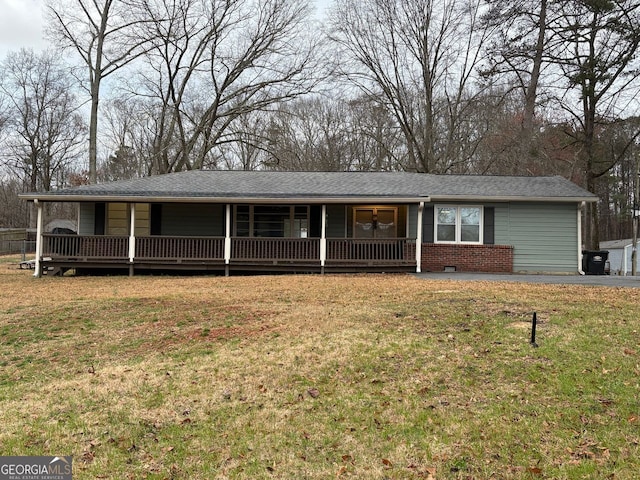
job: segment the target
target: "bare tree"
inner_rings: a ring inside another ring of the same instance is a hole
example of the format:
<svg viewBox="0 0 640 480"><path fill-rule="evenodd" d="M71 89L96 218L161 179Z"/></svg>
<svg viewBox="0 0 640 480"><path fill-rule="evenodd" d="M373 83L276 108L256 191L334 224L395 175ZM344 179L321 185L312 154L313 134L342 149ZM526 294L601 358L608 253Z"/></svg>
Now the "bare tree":
<svg viewBox="0 0 640 480"><path fill-rule="evenodd" d="M368 97L381 99L381 103L394 117L405 138L408 158L404 168L424 172L443 172L468 159L459 158L455 144L456 130L464 117L468 102L474 95L471 89L474 71L481 59L483 45L489 33L489 26L480 22L481 2L474 0L402 0L375 0L368 2L353 0L338 0L331 16L332 38L339 48L340 68L342 75L354 84Z"/></svg>
<svg viewBox="0 0 640 480"><path fill-rule="evenodd" d="M7 131L7 126L9 122L9 115L8 102L6 98L2 95L0 95L0 142Z"/></svg>
<svg viewBox="0 0 640 480"><path fill-rule="evenodd" d="M493 27L492 40L485 45L489 54L485 75L500 76L508 81L507 85L516 87L521 94L523 107L521 125L524 132L533 130L542 72L549 63L549 50L553 32L548 27L554 20L557 10L553 8L559 2L552 0L487 0L489 9L483 16L484 21Z"/></svg>
<svg viewBox="0 0 640 480"><path fill-rule="evenodd" d="M232 126L240 117L309 92L317 82L317 38L313 38L308 21L311 10L306 0L146 0L141 16L148 20L146 36L154 45L146 56L148 66L140 71L142 88L131 88L139 95L146 97L155 112L156 123L154 131L152 172L157 173L202 168L215 161L214 148L233 139Z"/></svg>
<svg viewBox="0 0 640 480"><path fill-rule="evenodd" d="M12 172L22 179L31 191L47 190L64 185L66 174L82 151L82 145L86 139L84 123L77 111L78 104L73 93L74 80L56 61L56 56L49 51L36 56L33 51L23 50L8 55L2 68L0 90L8 101L10 110L10 132L5 142L3 162Z"/></svg>
<svg viewBox="0 0 640 480"><path fill-rule="evenodd" d="M148 174L149 168L148 146L143 128L147 121L146 112L141 107L140 102L125 97L109 100L103 104L104 127L102 137L112 150L106 158L98 163L98 181L108 181L142 177Z"/></svg>
<svg viewBox="0 0 640 480"><path fill-rule="evenodd" d="M257 112L240 117L230 128L233 141L218 145L216 149L220 156L224 168L251 170L263 168L276 170L297 171L381 171L398 169L398 159L406 152L402 137L389 114L375 102L360 98L353 100L346 98L315 95L282 104L273 112Z"/></svg>
<svg viewBox="0 0 640 480"><path fill-rule="evenodd" d="M385 108L376 99L360 96L348 102L349 106L350 133L349 137L351 168L357 171L389 171L402 170L403 162L407 150L405 146L404 138L391 113Z"/></svg>
<svg viewBox="0 0 640 480"><path fill-rule="evenodd" d="M266 135L267 131L266 127L269 121L269 113L265 112L255 111L241 116L231 125L227 136L231 141L218 144L216 149L219 153L223 168L230 169L238 169L247 171L256 170L263 166L270 142L269 138Z"/></svg>
<svg viewBox="0 0 640 480"><path fill-rule="evenodd" d="M613 0L603 1L582 0L561 4L562 15L552 27L557 38L552 59L561 71L564 82L558 94L560 104L573 120L573 128L567 131L583 151L587 190L597 193L597 180L611 170L640 136L640 129L630 136L625 147L616 153L610 150L606 153L599 143L599 137L603 129L627 116L631 104L640 92L638 52L640 45L640 4L635 0ZM590 205L589 220L587 224L587 241L590 248L599 248L599 220L597 205Z"/></svg>
<svg viewBox="0 0 640 480"><path fill-rule="evenodd" d="M299 100L289 105L282 105L278 112L272 115L267 134L269 141L269 157L266 164L269 168L279 170L310 171L343 171L350 170L349 145L349 131L348 106L346 102L334 101L319 97L312 97Z"/></svg>
<svg viewBox="0 0 640 480"><path fill-rule="evenodd" d="M28 224L29 219L28 204L18 197L19 194L24 192L24 186L21 180L14 177L4 176L0 174L0 225L3 227L15 228L24 227Z"/></svg>
<svg viewBox="0 0 640 480"><path fill-rule="evenodd" d="M49 34L56 44L65 49L69 49L77 53L87 70L88 84L87 89L90 95L91 105L89 128L89 176L91 183L96 183L99 105L103 80L131 62L144 52L145 39L136 31L144 20L130 15L136 4L135 0L50 0L48 7L51 21Z"/></svg>

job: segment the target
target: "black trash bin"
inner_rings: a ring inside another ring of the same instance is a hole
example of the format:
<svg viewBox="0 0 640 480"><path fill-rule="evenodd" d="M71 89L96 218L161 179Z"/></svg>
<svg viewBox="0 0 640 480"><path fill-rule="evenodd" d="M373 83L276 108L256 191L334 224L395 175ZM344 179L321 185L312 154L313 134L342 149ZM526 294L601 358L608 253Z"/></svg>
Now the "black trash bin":
<svg viewBox="0 0 640 480"><path fill-rule="evenodd" d="M606 268L609 251L595 250L583 250L583 271L588 275L604 275L607 273Z"/></svg>

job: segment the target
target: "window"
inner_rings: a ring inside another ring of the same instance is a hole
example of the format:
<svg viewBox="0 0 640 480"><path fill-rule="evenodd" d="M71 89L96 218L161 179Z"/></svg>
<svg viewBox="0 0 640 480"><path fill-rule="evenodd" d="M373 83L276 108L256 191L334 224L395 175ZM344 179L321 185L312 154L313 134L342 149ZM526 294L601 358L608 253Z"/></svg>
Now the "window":
<svg viewBox="0 0 640 480"><path fill-rule="evenodd" d="M250 205L235 205L235 235L241 237L269 237L304 238L308 237L309 217L309 207L305 206Z"/></svg>
<svg viewBox="0 0 640 480"><path fill-rule="evenodd" d="M482 207L470 206L438 206L436 209L436 224L435 241L446 243L482 243Z"/></svg>
<svg viewBox="0 0 640 480"><path fill-rule="evenodd" d="M355 238L395 238L397 229L397 208L377 207L354 207L354 228L353 230Z"/></svg>

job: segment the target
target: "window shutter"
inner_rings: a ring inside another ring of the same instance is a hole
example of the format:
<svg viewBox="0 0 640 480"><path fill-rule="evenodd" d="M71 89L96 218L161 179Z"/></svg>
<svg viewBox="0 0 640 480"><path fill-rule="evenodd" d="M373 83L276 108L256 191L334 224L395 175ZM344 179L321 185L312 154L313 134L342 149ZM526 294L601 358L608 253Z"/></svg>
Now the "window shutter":
<svg viewBox="0 0 640 480"><path fill-rule="evenodd" d="M495 244L495 234L494 230L495 220L495 207L484 207L484 219L483 234L484 244Z"/></svg>
<svg viewBox="0 0 640 480"><path fill-rule="evenodd" d="M106 203L96 203L94 207L94 235L105 235L106 210Z"/></svg>
<svg viewBox="0 0 640 480"><path fill-rule="evenodd" d="M150 205L150 235L161 235L161 228L162 208L162 204L155 203Z"/></svg>
<svg viewBox="0 0 640 480"><path fill-rule="evenodd" d="M434 243L434 206L425 206L423 212L423 243Z"/></svg>
<svg viewBox="0 0 640 480"><path fill-rule="evenodd" d="M309 212L309 237L316 238L321 238L322 214L322 209L321 205L311 205Z"/></svg>

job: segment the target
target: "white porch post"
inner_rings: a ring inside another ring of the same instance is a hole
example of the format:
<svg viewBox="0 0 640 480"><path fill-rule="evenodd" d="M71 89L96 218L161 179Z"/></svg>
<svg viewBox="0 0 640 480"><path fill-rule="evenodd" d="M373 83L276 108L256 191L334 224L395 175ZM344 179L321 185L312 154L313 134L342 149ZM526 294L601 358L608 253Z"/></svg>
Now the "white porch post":
<svg viewBox="0 0 640 480"><path fill-rule="evenodd" d="M129 261L130 265L129 268L129 272L130 276L133 276L134 270L134 260L136 255L135 242L135 234L136 212L135 203L130 203L130 225L129 248Z"/></svg>
<svg viewBox="0 0 640 480"><path fill-rule="evenodd" d="M225 220L225 232L224 251L225 271L225 275L229 277L229 267L231 256L231 205L227 203L226 207Z"/></svg>
<svg viewBox="0 0 640 480"><path fill-rule="evenodd" d="M326 204L322 204L321 223L321 230L320 249L320 253L321 273L324 273L324 271L326 260L326 251L327 247L326 240L326 214L327 216L326 208Z"/></svg>
<svg viewBox="0 0 640 480"><path fill-rule="evenodd" d="M36 241L35 264L35 268L34 277L40 278L42 275L42 266L41 259L42 261L43 241L42 235L43 233L43 205L36 199L33 201L37 208L37 222Z"/></svg>
<svg viewBox="0 0 640 480"><path fill-rule="evenodd" d="M420 202L418 207L417 224L416 252L416 272L419 273L421 272L421 265L423 233L423 218L424 202Z"/></svg>

